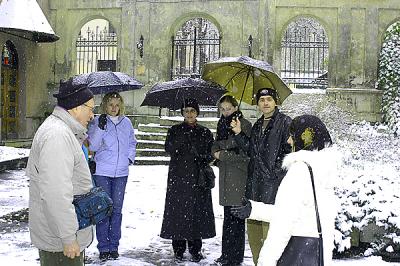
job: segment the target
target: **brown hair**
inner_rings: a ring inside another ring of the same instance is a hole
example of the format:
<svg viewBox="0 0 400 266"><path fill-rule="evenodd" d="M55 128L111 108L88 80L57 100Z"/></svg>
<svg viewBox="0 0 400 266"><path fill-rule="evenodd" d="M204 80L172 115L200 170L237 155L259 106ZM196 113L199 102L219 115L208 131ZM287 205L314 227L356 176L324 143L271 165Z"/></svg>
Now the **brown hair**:
<svg viewBox="0 0 400 266"><path fill-rule="evenodd" d="M233 96L229 95L225 95L223 96L219 99L218 104L219 105L224 102L226 102L231 103L233 107L237 107L238 106L238 102L237 101Z"/></svg>
<svg viewBox="0 0 400 266"><path fill-rule="evenodd" d="M117 92L108 92L103 98L100 107L103 113L107 114L107 104L111 99L116 98L120 100L120 104L119 109L118 116L124 115L125 113L125 107L123 99L119 93Z"/></svg>

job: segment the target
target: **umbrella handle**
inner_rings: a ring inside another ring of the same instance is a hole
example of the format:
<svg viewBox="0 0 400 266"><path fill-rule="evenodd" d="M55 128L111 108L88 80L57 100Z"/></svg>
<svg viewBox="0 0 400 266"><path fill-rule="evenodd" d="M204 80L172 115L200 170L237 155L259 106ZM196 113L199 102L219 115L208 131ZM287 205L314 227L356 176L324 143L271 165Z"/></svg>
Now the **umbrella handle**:
<svg viewBox="0 0 400 266"><path fill-rule="evenodd" d="M245 82L244 87L240 100L238 107L238 111L240 109L241 103L243 98L247 83L250 73L251 70L250 69L247 73ZM254 84L253 85L254 87Z"/></svg>

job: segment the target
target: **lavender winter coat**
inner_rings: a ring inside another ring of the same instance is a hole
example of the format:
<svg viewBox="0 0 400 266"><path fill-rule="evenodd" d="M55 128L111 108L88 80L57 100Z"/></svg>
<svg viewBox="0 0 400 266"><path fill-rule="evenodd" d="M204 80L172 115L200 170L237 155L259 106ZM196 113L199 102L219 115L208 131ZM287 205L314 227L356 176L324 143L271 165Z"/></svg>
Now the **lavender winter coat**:
<svg viewBox="0 0 400 266"><path fill-rule="evenodd" d="M129 172L128 168L129 164L134 162L135 158L137 141L134 134L134 130L131 122L126 116L119 116L117 124L114 124L107 115L107 122L105 130L100 129L98 126L98 116L90 123L88 133L89 149L95 153L94 159L96 163L96 170L95 175L114 177L128 176Z"/></svg>

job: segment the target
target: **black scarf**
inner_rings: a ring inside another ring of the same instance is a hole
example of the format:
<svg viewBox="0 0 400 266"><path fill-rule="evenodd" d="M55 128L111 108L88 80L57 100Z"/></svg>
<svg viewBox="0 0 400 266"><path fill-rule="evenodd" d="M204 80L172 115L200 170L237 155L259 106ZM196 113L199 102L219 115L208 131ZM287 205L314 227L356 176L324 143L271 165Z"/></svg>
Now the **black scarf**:
<svg viewBox="0 0 400 266"><path fill-rule="evenodd" d="M217 134L216 139L217 141L221 140L225 140L228 139L229 136L234 134L230 127L230 126L233 116L236 114L234 113L226 117L225 116L221 116L220 120L218 121L217 128Z"/></svg>

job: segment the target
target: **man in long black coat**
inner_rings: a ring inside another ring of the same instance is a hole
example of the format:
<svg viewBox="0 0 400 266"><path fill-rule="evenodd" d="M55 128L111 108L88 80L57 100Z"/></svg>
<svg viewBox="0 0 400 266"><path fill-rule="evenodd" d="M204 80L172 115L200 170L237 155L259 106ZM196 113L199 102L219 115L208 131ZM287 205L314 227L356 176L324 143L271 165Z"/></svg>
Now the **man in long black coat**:
<svg viewBox="0 0 400 266"><path fill-rule="evenodd" d="M232 129L235 133L235 140L241 148L248 151L250 159L245 197L249 199L270 204L274 203L276 194L279 186L286 172L281 167L284 156L290 152L291 148L287 141L289 137L289 127L292 119L286 115L281 113L277 107L277 95L275 89L263 88L258 91L256 97L258 107L263 114L253 125L250 138L245 135L241 129L240 120L231 122ZM257 265L258 256L269 229L269 223L252 220L247 220L247 230L249 243L253 256L253 262Z"/></svg>
<svg viewBox="0 0 400 266"><path fill-rule="evenodd" d="M199 113L199 107L197 103L194 99L187 99L182 109L182 113L184 116L184 122L180 124L172 126L168 132L165 144L165 150L169 153L171 158L169 168L167 188L163 221L160 237L168 239L172 239L172 244L176 260L182 260L186 247L186 243L188 244L189 252L192 256L191 260L197 262L204 258L201 253L202 239L212 238L216 235L215 230L215 221L214 217L211 193L211 189L205 188L198 184L199 170L199 165L207 164L213 160L211 153L211 147L213 143L213 137L211 131L207 128L197 124L196 118Z"/></svg>

